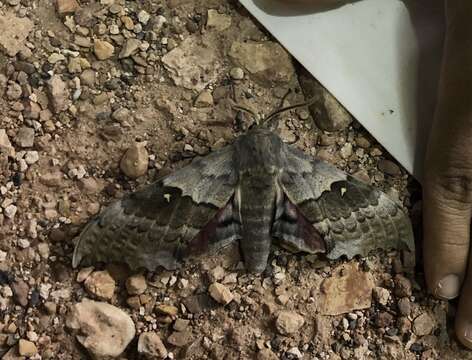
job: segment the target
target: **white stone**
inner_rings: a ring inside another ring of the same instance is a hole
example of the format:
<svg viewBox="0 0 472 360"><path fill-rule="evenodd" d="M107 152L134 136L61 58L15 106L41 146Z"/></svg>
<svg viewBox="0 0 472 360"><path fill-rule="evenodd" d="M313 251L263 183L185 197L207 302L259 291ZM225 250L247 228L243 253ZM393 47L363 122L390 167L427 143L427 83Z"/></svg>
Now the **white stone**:
<svg viewBox="0 0 472 360"><path fill-rule="evenodd" d="M2 287L1 294L3 297L8 298L13 296L13 292L10 286L6 285Z"/></svg>
<svg viewBox="0 0 472 360"><path fill-rule="evenodd" d="M30 247L30 242L26 239L19 239L18 242L18 246L23 249L25 249L29 247Z"/></svg>
<svg viewBox="0 0 472 360"><path fill-rule="evenodd" d="M287 351L287 354L289 354L298 359L300 359L304 356L303 355L300 350L296 347L293 347Z"/></svg>
<svg viewBox="0 0 472 360"><path fill-rule="evenodd" d="M52 286L51 284L43 283L39 285L39 293L41 298L45 300L47 300L49 297Z"/></svg>
<svg viewBox="0 0 472 360"><path fill-rule="evenodd" d="M28 165L31 165L35 163L39 160L39 153L36 151L28 151L25 156L25 160Z"/></svg>
<svg viewBox="0 0 472 360"><path fill-rule="evenodd" d="M150 19L150 14L145 11L146 10L141 10L138 14L138 19L142 24L146 25Z"/></svg>
<svg viewBox="0 0 472 360"><path fill-rule="evenodd" d="M242 80L244 77L244 71L242 68L238 67L235 67L230 70L230 75L232 79L237 80Z"/></svg>
<svg viewBox="0 0 472 360"><path fill-rule="evenodd" d="M48 58L48 62L52 64L56 64L58 62L63 61L65 60L65 56L61 54L57 53L52 53Z"/></svg>
<svg viewBox="0 0 472 360"><path fill-rule="evenodd" d="M107 303L85 299L80 303L73 305L65 324L71 329L76 331L76 337L79 343L83 345L90 353L93 357L98 359L105 358L114 358L120 356L134 337L136 332L134 324L130 316L120 309Z"/></svg>
<svg viewBox="0 0 472 360"><path fill-rule="evenodd" d="M17 207L14 205L12 204L8 206L4 209L4 214L7 218L12 219L13 219L17 211Z"/></svg>
<svg viewBox="0 0 472 360"><path fill-rule="evenodd" d="M26 159L21 159L18 161L19 167L19 171L22 172L26 172L27 168L28 170L28 165L25 160Z"/></svg>
<svg viewBox="0 0 472 360"><path fill-rule="evenodd" d="M49 257L50 251L49 246L48 244L43 242L38 244L38 251L40 255L43 259L48 259Z"/></svg>
<svg viewBox="0 0 472 360"><path fill-rule="evenodd" d="M119 27L115 24L113 24L109 26L109 30L110 34L115 35L119 34L120 32Z"/></svg>

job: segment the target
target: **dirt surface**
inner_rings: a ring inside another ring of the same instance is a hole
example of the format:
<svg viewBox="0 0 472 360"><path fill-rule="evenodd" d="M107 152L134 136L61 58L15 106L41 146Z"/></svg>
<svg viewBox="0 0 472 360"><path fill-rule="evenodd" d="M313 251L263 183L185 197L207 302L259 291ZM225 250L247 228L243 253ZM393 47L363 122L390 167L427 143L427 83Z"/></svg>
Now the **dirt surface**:
<svg viewBox="0 0 472 360"><path fill-rule="evenodd" d="M214 0L123 1L119 0L82 1L66 0L0 0L0 351L4 359L170 358L179 359L470 359L472 355L457 344L451 331L455 305L431 299L426 293L421 269L408 254L379 252L365 259L331 262L312 256L293 255L274 248L267 271L257 276L245 274L237 248L191 260L180 271L132 274L120 264L75 270L70 266L75 236L85 222L111 201L231 141L251 125L253 118L232 109L232 101L265 115L281 106L304 101L304 92L318 99L309 111L305 106L280 116L278 131L283 139L379 187L407 206L417 229L421 218L417 185L320 85L310 79L236 1Z"/></svg>

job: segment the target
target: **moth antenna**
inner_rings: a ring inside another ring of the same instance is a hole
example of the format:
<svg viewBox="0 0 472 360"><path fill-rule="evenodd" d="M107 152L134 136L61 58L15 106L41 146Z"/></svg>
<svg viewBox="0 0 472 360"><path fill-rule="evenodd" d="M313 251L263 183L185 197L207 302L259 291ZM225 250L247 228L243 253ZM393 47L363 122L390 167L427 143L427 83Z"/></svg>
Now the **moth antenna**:
<svg viewBox="0 0 472 360"><path fill-rule="evenodd" d="M301 107L308 106L312 105L315 101L316 100L314 97L305 102L292 105L279 109L274 111L265 118L262 120L262 124L266 124L270 122L273 118L282 113L285 112Z"/></svg>
<svg viewBox="0 0 472 360"><path fill-rule="evenodd" d="M287 92L285 94L282 98L280 102L279 109L283 108L284 106L284 104L286 100L292 92L292 89L290 88L288 88Z"/></svg>
<svg viewBox="0 0 472 360"><path fill-rule="evenodd" d="M261 121L261 117L255 113L255 112L248 108L246 108L238 104L236 98L236 88L232 82L231 85L231 94L230 103L232 108L238 111L247 113L251 115L256 126L258 126ZM254 125L253 123L251 126Z"/></svg>

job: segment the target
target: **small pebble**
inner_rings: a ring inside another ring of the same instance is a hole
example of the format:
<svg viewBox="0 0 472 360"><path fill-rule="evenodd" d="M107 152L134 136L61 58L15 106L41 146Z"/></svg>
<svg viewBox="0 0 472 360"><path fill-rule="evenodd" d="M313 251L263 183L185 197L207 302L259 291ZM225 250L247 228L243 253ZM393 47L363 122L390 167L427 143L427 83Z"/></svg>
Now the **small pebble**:
<svg viewBox="0 0 472 360"><path fill-rule="evenodd" d="M28 151L25 156L25 160L28 165L31 165L35 163L39 160L39 155L37 151Z"/></svg>
<svg viewBox="0 0 472 360"><path fill-rule="evenodd" d="M423 313L414 319L412 328L414 333L418 336L423 336L431 334L435 326L435 324L434 320L429 314L425 313Z"/></svg>
<svg viewBox="0 0 472 360"><path fill-rule="evenodd" d="M238 67L235 67L230 70L230 75L232 79L237 80L242 80L244 77L244 71L242 68Z"/></svg>
<svg viewBox="0 0 472 360"><path fill-rule="evenodd" d="M114 280L107 271L95 271L85 280L84 285L87 291L99 299L104 300L109 300L113 297L116 285Z"/></svg>
<svg viewBox="0 0 472 360"><path fill-rule="evenodd" d="M133 295L138 295L142 294L146 291L147 287L146 279L145 278L142 274L140 274L129 277L125 283L128 294Z"/></svg>
<svg viewBox="0 0 472 360"><path fill-rule="evenodd" d="M220 283L216 282L212 284L211 284L209 288L209 292L211 297L219 303L225 305L229 304L233 299L234 297L230 290L224 285Z"/></svg>
<svg viewBox="0 0 472 360"><path fill-rule="evenodd" d="M388 175L395 176L397 176L401 174L401 170L399 166L393 162L389 160L383 159L381 159L378 164L378 166L379 170Z"/></svg>
<svg viewBox="0 0 472 360"><path fill-rule="evenodd" d="M137 348L138 353L150 359L162 359L167 358L168 352L160 337L157 333L153 332L144 332L139 336Z"/></svg>
<svg viewBox="0 0 472 360"><path fill-rule="evenodd" d="M147 24L150 19L150 14L145 11L146 10L141 10L138 14L138 18L139 22L145 25Z"/></svg>
<svg viewBox="0 0 472 360"><path fill-rule="evenodd" d="M133 178L137 178L146 174L148 168L149 156L148 152L145 147L146 143L142 142L136 142L129 147L126 151L120 162L120 168L127 177Z"/></svg>
<svg viewBox="0 0 472 360"><path fill-rule="evenodd" d="M299 314L295 312L291 311L281 311L278 316L276 320L276 327L278 331L281 335L289 335L294 333L298 331L302 327L305 322L304 318Z"/></svg>
<svg viewBox="0 0 472 360"><path fill-rule="evenodd" d="M30 247L30 242L26 239L19 239L18 242L18 246L23 249L25 249L29 247Z"/></svg>
<svg viewBox="0 0 472 360"><path fill-rule="evenodd" d="M34 129L29 127L21 127L18 131L14 140L17 145L24 148L32 147L34 145L35 135Z"/></svg>
<svg viewBox="0 0 472 360"><path fill-rule="evenodd" d="M210 91L208 90L204 90L199 94L194 103L195 107L200 108L208 107L213 105L213 97Z"/></svg>
<svg viewBox="0 0 472 360"><path fill-rule="evenodd" d="M20 356L21 356L31 357L37 354L38 350L36 346L33 342L24 339L20 339L18 343L18 352Z"/></svg>
<svg viewBox="0 0 472 360"><path fill-rule="evenodd" d="M93 49L96 56L99 60L104 60L108 59L113 56L114 52L114 47L111 43L102 40L96 39L94 43L94 47Z"/></svg>

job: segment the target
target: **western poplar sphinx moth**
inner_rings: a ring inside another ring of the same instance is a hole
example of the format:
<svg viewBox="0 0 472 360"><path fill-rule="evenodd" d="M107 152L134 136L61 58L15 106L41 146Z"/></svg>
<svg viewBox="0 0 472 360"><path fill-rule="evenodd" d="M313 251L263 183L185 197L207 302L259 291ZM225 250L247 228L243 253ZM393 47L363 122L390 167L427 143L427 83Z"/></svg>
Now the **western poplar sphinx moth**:
<svg viewBox="0 0 472 360"><path fill-rule="evenodd" d="M170 270L176 268L181 260L198 253L221 248L238 241L246 268L250 272L262 272L266 267L272 242L293 252L323 253L331 260L344 255L350 258L356 255L366 255L373 249L403 248L414 251L414 243L411 223L401 206L373 187L360 181L325 162L310 157L294 147L284 143L276 133L262 126L256 126L237 138L234 143L200 158L196 158L192 163L144 188L113 203L87 224L79 236L73 256L73 266L77 267L82 262L125 262L133 269L143 267L153 271L160 266Z"/></svg>

